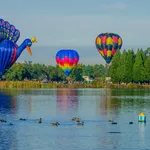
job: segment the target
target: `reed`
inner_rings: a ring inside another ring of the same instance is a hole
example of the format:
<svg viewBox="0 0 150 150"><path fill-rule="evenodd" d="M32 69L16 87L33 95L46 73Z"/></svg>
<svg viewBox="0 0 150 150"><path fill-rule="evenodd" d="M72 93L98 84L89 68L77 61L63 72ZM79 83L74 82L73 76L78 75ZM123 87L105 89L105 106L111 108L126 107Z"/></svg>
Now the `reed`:
<svg viewBox="0 0 150 150"><path fill-rule="evenodd" d="M150 88L150 85L148 84L137 84L133 83L125 84L114 84L106 83L98 81L95 81L91 83L82 83L78 82L78 83L67 84L52 82L44 84L44 83L37 81L0 81L0 89L15 89L20 88L18 89L23 88L23 89L38 88L43 88L41 89L48 88Z"/></svg>

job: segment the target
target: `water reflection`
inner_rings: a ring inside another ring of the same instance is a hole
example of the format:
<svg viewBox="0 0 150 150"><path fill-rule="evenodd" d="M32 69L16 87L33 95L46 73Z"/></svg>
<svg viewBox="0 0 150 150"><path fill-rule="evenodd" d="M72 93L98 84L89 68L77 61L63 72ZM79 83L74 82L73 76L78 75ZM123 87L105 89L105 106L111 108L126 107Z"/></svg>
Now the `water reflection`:
<svg viewBox="0 0 150 150"><path fill-rule="evenodd" d="M7 121L6 123L0 123L0 149L5 150L13 149L17 149L16 131L13 127L9 125L10 121L9 120L11 117L8 115L12 115L16 113L16 106L17 108L16 101L16 96L12 96L12 94L11 93L3 92L5 91L1 92L0 93L0 119L3 119Z"/></svg>
<svg viewBox="0 0 150 150"><path fill-rule="evenodd" d="M121 105L120 101L112 97L112 90L110 89L102 89L102 96L101 94L100 99L97 99L97 113L99 113L100 117L111 119L115 120L117 115L119 114L120 103Z"/></svg>
<svg viewBox="0 0 150 150"><path fill-rule="evenodd" d="M146 123L144 122L139 122L139 127L140 141L141 145L144 145L145 147L145 131Z"/></svg>
<svg viewBox="0 0 150 150"><path fill-rule="evenodd" d="M150 120L147 116L147 124L138 124L138 114L144 111L148 115L150 112L150 95L149 91L134 90L114 89L48 89L46 90L42 89L34 90L27 90L18 92L16 91L1 91L0 96L0 116L6 118L14 124L14 126L9 126L9 124L0 123L0 149L17 149L21 150L28 149L53 149L57 150L64 149L68 149L72 150L77 149L79 150L84 149L88 150L93 149L116 149L120 150L125 149L147 149L146 144L150 142L150 128L147 126ZM71 118L76 116L81 117L86 124L83 126L77 126L76 123L71 120ZM56 127L50 126L50 123L56 121L60 121L60 126ZM108 120L111 119L117 121L118 125L112 125ZM36 123L35 120L42 117L43 121L41 124ZM25 121L19 121L20 117L28 119ZM133 121L133 125L129 125L129 121ZM112 133L114 132L120 132L118 133Z"/></svg>
<svg viewBox="0 0 150 150"><path fill-rule="evenodd" d="M103 89L103 93L99 100L98 98L97 101L97 105L100 113L107 116L112 115L113 115L113 118L117 118L114 116L118 116L121 112L126 111L130 112L129 113L133 113L133 112L137 114L141 112L144 112L146 108L148 108L150 105L150 100L149 102L150 95L149 90L137 89ZM130 114L132 115L134 114ZM134 111L135 110L137 111Z"/></svg>
<svg viewBox="0 0 150 150"><path fill-rule="evenodd" d="M0 132L0 149L3 150L8 150L12 149L17 150L17 144L16 135L16 131L13 127L6 124L7 125L0 125L0 129L1 127Z"/></svg>
<svg viewBox="0 0 150 150"><path fill-rule="evenodd" d="M16 106L17 108L16 101L16 96L13 96L9 93L7 93L3 91L4 92L0 92L0 112L4 114L7 114L16 113Z"/></svg>
<svg viewBox="0 0 150 150"><path fill-rule="evenodd" d="M78 105L78 90L76 89L57 89L56 94L57 112L59 113L66 114L70 113L69 114L77 111Z"/></svg>

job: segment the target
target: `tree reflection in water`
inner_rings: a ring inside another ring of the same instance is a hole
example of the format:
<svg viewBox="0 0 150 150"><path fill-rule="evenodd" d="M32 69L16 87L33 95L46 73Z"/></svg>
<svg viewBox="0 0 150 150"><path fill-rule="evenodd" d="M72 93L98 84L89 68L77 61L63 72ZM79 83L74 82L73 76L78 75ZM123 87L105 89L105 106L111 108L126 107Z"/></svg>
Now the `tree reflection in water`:
<svg viewBox="0 0 150 150"><path fill-rule="evenodd" d="M9 120L7 120L7 115L8 115L12 114L16 112L16 98L15 96L11 96L11 95L4 92L0 92L0 114L1 118L0 119L3 119L7 121L6 123L0 123L0 149L6 150L13 149L17 149L17 148L16 131L14 127L9 125Z"/></svg>

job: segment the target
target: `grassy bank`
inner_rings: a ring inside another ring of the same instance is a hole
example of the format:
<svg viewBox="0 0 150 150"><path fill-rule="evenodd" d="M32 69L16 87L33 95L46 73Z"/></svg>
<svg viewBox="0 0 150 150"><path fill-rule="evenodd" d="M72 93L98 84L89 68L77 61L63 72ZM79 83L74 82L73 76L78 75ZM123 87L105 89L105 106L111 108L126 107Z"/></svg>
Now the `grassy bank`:
<svg viewBox="0 0 150 150"><path fill-rule="evenodd" d="M35 81L0 81L0 89L4 89L21 88L27 88L25 89L34 88L150 88L150 85L146 84L139 85L139 84L132 83L126 84L111 84L95 81L94 82L89 84L90 83L76 83L70 84L56 83L52 82L54 83L43 83Z"/></svg>

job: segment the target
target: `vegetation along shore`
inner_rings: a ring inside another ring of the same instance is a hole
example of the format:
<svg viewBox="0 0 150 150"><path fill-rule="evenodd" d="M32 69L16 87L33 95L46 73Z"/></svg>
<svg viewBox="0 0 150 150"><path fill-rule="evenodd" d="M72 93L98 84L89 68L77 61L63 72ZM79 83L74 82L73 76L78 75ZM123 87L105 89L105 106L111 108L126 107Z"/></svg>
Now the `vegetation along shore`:
<svg viewBox="0 0 150 150"><path fill-rule="evenodd" d="M65 75L62 71L60 67L56 66L47 65L41 64L34 64L30 61L22 63L15 63L1 78L0 84L0 88L149 88L150 86L150 48L145 49L147 50L138 49L136 53L132 50L123 50L122 53L119 51L117 51L113 58L109 68L108 68L101 64L89 65L79 64L73 68L72 72L67 80Z"/></svg>
<svg viewBox="0 0 150 150"><path fill-rule="evenodd" d="M26 89L35 88L150 88L150 85L148 84L139 84L133 83L123 84L125 83L121 84L115 84L98 81L94 81L91 83L86 83L88 82L81 83L79 82L66 84L62 83L56 83L52 82L48 83L44 83L37 81L1 81L0 84L0 89L9 89L16 88L20 89L22 88Z"/></svg>

